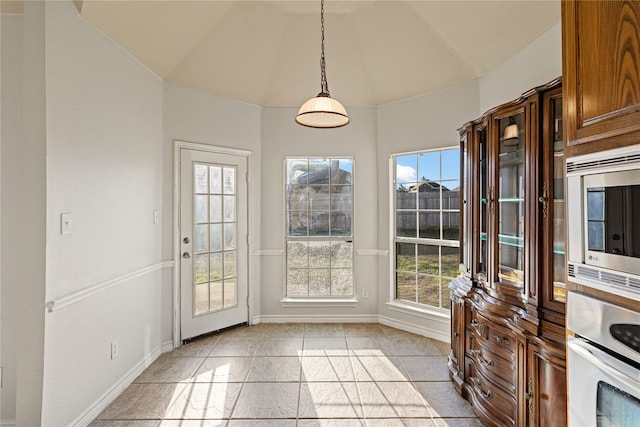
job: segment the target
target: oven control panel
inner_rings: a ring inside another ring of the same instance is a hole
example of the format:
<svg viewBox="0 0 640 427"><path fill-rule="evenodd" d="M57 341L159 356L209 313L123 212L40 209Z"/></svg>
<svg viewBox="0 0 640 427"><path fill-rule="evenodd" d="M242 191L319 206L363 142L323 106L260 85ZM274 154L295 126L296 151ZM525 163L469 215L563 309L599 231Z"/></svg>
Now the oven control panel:
<svg viewBox="0 0 640 427"><path fill-rule="evenodd" d="M640 354L640 325L620 323L610 325L610 332L613 338L636 352Z"/></svg>

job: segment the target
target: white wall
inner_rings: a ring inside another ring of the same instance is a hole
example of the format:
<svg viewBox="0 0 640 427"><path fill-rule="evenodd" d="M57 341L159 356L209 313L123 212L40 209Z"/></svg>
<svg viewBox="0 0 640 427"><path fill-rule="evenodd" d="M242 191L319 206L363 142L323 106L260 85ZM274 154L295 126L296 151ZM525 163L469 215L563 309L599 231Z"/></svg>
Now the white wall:
<svg viewBox="0 0 640 427"><path fill-rule="evenodd" d="M3 382L0 395L0 425L15 425L16 412L17 360L17 350L18 331L16 326L19 316L15 302L19 299L19 287L15 278L18 272L8 261L14 262L15 256L9 246L9 242L15 244L19 233L12 224L23 214L17 210L5 211L6 207L11 206L19 200L19 189L14 186L16 175L19 171L15 159L21 157L22 125L22 44L23 18L21 14L1 14L0 19L0 50L2 54L0 61L0 90L2 103L0 109L0 142L1 178L0 202L2 215L0 235L2 235L1 248L3 268L1 272L0 289L1 316L0 321L1 334L0 351L0 363L3 368Z"/></svg>
<svg viewBox="0 0 640 427"><path fill-rule="evenodd" d="M378 313L382 322L411 330L436 338L448 341L449 331L449 320L439 315L391 307L387 304L390 300L392 279L391 274L391 258L394 250L390 245L390 238L389 159L392 154L440 148L457 147L459 143L456 131L463 123L476 117L478 113L479 93L477 81L432 93L407 100L378 107L378 123L377 166L378 170L377 191L379 224L378 247L389 252L389 257L381 257L377 277L379 296Z"/></svg>
<svg viewBox="0 0 640 427"><path fill-rule="evenodd" d="M9 38L5 43L3 27L2 47L10 43L9 58L16 60L17 64L8 64L11 71L2 77L3 93L3 107L2 176L2 281L3 303L12 305L7 314L3 312L2 327L3 341L7 327L12 328L7 345L12 347L3 347L3 357L9 352L7 375L9 380L8 389L2 388L2 404L9 400L7 412L2 414L3 421L14 416L16 425L39 425L41 416L44 331L45 269L45 182L46 178L45 149L44 51L45 47L44 18L44 4L39 2L25 2L21 26L11 18ZM9 135L5 140L5 125L9 126ZM9 22L3 16L3 23Z"/></svg>
<svg viewBox="0 0 640 427"><path fill-rule="evenodd" d="M480 114L494 107L517 98L524 92L530 89L544 84L562 75L562 51L561 24L558 23L524 49L512 57L499 67L479 80L480 94Z"/></svg>
<svg viewBox="0 0 640 427"><path fill-rule="evenodd" d="M163 217L163 240L162 251L164 259L173 259L173 156L174 140L247 150L251 151L252 165L250 172L250 236L252 248L260 248L260 225L261 221L260 198L260 188L261 171L260 120L261 108L256 106L227 99L165 82L163 102L164 109L163 130L163 165L164 175L162 215ZM250 260L250 291L253 291L251 308L254 316L259 315L260 269L259 259L252 256ZM167 327L172 328L173 276L166 275L163 285L163 330Z"/></svg>
<svg viewBox="0 0 640 427"><path fill-rule="evenodd" d="M352 121L347 127L335 129L311 129L298 125L294 120L298 109L280 108L265 108L262 117L262 180L260 186L262 197L262 251L283 251L279 253L269 252L262 256L261 303L263 321L336 321L369 320L377 315L376 274L378 256L365 253L377 250L377 237L378 229L376 184L377 180L376 155L376 108L347 108ZM284 160L286 156L354 157L354 285L359 302L355 307L283 307L280 302L284 294L285 279L283 266L285 261L284 246L284 177L283 172ZM369 288L369 299L360 298L363 288Z"/></svg>
<svg viewBox="0 0 640 427"><path fill-rule="evenodd" d="M47 254L46 295L54 310L46 315L43 415L43 425L58 426L90 420L109 391L123 387L135 373L160 354L162 344L161 325L162 227L153 223L153 211L162 208L163 165L162 160L162 81L79 15L73 1L46 2L47 226ZM61 213L72 213L72 233L62 235L59 230ZM111 361L110 342L119 341L119 356Z"/></svg>

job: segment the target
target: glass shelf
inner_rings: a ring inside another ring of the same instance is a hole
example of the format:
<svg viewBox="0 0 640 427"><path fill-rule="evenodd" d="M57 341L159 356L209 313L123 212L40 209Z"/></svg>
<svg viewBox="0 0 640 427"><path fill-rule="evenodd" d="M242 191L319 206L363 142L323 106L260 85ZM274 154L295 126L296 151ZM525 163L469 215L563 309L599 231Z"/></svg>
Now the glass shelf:
<svg viewBox="0 0 640 427"><path fill-rule="evenodd" d="M524 238L520 237L513 236L500 234L498 237L498 243L516 247L521 248L524 246Z"/></svg>
<svg viewBox="0 0 640 427"><path fill-rule="evenodd" d="M509 197L505 198L500 198L499 197L498 202L523 202L524 200L524 198L512 197Z"/></svg>
<svg viewBox="0 0 640 427"><path fill-rule="evenodd" d="M505 266L499 266L499 270L498 275L499 279L510 282L517 286L522 286L524 282L524 271L516 269Z"/></svg>
<svg viewBox="0 0 640 427"><path fill-rule="evenodd" d="M513 151L505 152L499 154L500 167L506 166L519 165L524 161L524 147Z"/></svg>

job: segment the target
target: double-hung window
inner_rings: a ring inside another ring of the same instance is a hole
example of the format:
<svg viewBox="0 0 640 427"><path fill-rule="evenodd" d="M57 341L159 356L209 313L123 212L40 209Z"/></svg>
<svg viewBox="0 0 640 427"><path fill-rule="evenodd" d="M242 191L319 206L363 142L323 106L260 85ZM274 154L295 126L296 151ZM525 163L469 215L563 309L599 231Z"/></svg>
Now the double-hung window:
<svg viewBox="0 0 640 427"><path fill-rule="evenodd" d="M459 148L451 149L428 151L392 156L395 180L393 186L395 215L393 219L394 253L394 292L396 300L425 305L444 311L449 309L449 282L458 275L459 265L460 183L460 165Z"/></svg>
<svg viewBox="0 0 640 427"><path fill-rule="evenodd" d="M353 158L291 158L285 160L286 250L286 297L350 297L354 295L353 280Z"/></svg>

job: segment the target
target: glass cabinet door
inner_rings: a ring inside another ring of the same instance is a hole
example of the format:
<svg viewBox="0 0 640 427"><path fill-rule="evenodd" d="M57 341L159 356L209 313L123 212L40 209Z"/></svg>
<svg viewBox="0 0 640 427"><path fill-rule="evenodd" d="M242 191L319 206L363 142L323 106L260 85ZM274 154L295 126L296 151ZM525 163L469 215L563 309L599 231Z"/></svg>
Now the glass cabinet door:
<svg viewBox="0 0 640 427"><path fill-rule="evenodd" d="M564 165L564 144L562 126L562 100L559 96L552 100L551 106L553 110L552 114L553 118L553 144L552 148L553 152L552 175L553 187L548 189L550 194L547 196L543 194L543 197L549 197L553 202L551 207L553 218L552 226L553 250L552 276L553 282L553 301L566 302L565 271L565 230L564 226L565 220L565 210L564 187L565 180Z"/></svg>
<svg viewBox="0 0 640 427"><path fill-rule="evenodd" d="M489 196L488 173L488 151L487 130L486 126L477 130L475 135L478 149L478 174L477 189L480 199L478 210L479 233L477 235L479 240L477 244L479 252L475 258L477 263L476 268L476 278L486 280L487 270L488 245L487 236L488 213L492 203Z"/></svg>
<svg viewBox="0 0 640 427"><path fill-rule="evenodd" d="M497 233L497 281L503 284L509 285L523 292L524 276L523 272L525 263L524 244L525 222L524 214L525 210L524 198L525 178L525 114L522 112L511 116L499 119L497 124L499 133L498 144L497 173L495 180L495 209Z"/></svg>

